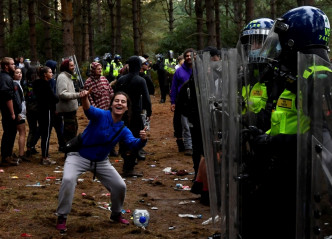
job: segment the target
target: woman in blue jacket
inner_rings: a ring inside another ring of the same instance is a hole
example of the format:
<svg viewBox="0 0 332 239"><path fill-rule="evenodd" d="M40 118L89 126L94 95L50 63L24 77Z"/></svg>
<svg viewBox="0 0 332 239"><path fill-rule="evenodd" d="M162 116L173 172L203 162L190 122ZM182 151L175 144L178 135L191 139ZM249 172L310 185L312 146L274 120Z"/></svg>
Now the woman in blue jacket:
<svg viewBox="0 0 332 239"><path fill-rule="evenodd" d="M59 201L57 211L58 219L56 228L61 231L66 231L66 219L68 214L71 210L77 179L83 172L92 171L111 194L112 213L110 217L111 221L113 221L125 224L129 224L129 222L121 216L121 211L123 206L126 190L126 184L118 172L111 164L108 158L108 155L115 145L120 141L127 145L130 149L138 150L145 146L147 139L145 130L141 130L139 134L140 138L135 138L132 133L128 128L123 126L122 116L127 112L130 107L130 103L128 95L123 92L117 92L114 96L111 102L111 110L104 110L96 108L90 105L88 98L90 91L85 90L81 92L83 110L90 121L82 135L82 148L77 152L68 153L65 163L62 182L59 193Z"/></svg>

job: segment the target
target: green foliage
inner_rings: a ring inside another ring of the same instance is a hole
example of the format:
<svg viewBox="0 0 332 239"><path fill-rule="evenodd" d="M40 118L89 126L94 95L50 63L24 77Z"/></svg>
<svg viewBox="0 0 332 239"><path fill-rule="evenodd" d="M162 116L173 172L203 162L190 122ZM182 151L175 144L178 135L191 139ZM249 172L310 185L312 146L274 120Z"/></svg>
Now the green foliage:
<svg viewBox="0 0 332 239"><path fill-rule="evenodd" d="M196 25L194 20L186 18L183 18L183 20L179 21L177 26L173 32L167 34L159 43L160 47L156 50L156 53L166 53L169 49L173 50L176 55L182 54L184 50L188 48L196 48L197 44L197 35L195 34L196 30Z"/></svg>
<svg viewBox="0 0 332 239"><path fill-rule="evenodd" d="M6 38L6 45L8 49L9 56L22 56L26 58L30 58L31 54L30 47L31 47L30 43L29 32L29 21L27 20L23 22L23 24L18 26L14 29L13 33ZM52 47L53 59L58 59L63 57L62 30L59 30L62 24L53 22L53 26L51 30ZM37 47L37 54L41 63L45 62L48 59L45 59L45 53L44 49L45 45L45 40L43 36L44 30L43 26L39 21L36 25Z"/></svg>

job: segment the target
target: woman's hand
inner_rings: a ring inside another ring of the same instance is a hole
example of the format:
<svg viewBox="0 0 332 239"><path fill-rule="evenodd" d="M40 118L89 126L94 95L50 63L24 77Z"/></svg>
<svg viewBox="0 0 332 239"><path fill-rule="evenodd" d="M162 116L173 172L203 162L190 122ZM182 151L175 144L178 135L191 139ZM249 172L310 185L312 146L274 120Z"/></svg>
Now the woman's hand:
<svg viewBox="0 0 332 239"><path fill-rule="evenodd" d="M146 141L147 139L147 134L146 133L147 127L146 127L142 130L140 130L140 134L139 132L140 138L141 140Z"/></svg>
<svg viewBox="0 0 332 239"><path fill-rule="evenodd" d="M90 107L90 103L88 99L88 96L92 90L92 88L88 89L90 90L84 90L79 93L81 95L79 95L82 100L83 111L84 110L88 110Z"/></svg>

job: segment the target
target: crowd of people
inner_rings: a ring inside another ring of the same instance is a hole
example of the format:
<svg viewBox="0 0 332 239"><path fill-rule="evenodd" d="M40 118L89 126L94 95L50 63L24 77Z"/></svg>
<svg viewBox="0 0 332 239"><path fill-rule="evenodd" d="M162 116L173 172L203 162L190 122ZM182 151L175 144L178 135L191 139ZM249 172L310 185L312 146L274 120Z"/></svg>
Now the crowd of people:
<svg viewBox="0 0 332 239"><path fill-rule="evenodd" d="M18 165L23 161L29 161L30 155L38 153L34 147L41 138L41 165L51 165L57 163L49 158L49 142L52 126L56 130L60 152L64 150L66 143L77 136L78 126L77 118L78 100L82 102L83 110L90 122L81 137L82 145L79 152L67 152L62 183L59 194L57 230L66 231L66 218L70 211L77 179L82 172L92 171L112 194L112 213L110 219L125 224L129 222L120 215L124 200L126 186L120 175L109 162L108 157L119 154L124 159L122 177L144 176L135 170L135 165L146 157L146 153L143 149L147 141L146 133L152 112L150 95L154 95L155 91L150 72L151 68L157 72L161 98L159 103L166 104L167 94L170 99L170 110L174 112L173 121L174 135L179 152L192 157L194 173L192 192L201 195L201 202L209 206L209 189L200 114L193 72L193 63L198 55L208 51L210 57L207 63L211 65L213 91L220 89L222 82L220 78L222 69L215 62L221 62L221 52L216 47L208 46L199 53L192 48L185 49L176 59L173 51L169 50L166 58L161 54L156 54L156 61L153 65L148 55L132 56L122 65L121 56L107 53L101 58L95 58L89 67L83 89L79 91L75 88L75 62L71 59L64 59L57 74L57 63L49 59L44 66L35 67L22 57L15 62L11 57L4 57L1 61L0 86L0 107L2 115L3 134L1 142L1 165ZM288 204L286 209L293 212L294 208L296 185L295 172L297 117L296 99L297 91L296 79L297 75L297 52L316 55L329 62L326 37L306 40L307 36L300 39L292 31L296 32L299 23L307 28L311 27L323 34L329 26L327 17L321 10L311 7L300 7L287 12L282 19L274 21L267 18L256 19L248 23L241 33L237 47L242 59L247 59L247 66L239 70L238 75L239 84L243 88L236 92L241 100L241 121L243 129L249 129L254 136L252 147L258 162L268 155L273 154L275 164L266 166L266 162L248 169L254 187L244 190L242 197L246 199L241 210L249 215L259 213L252 222L260 222L264 227L265 232L271 230L283 220L282 208L277 205L273 211L273 227L260 219L268 217L265 210L266 202L274 202L280 205ZM244 217L246 221L242 226L242 234L246 239L257 235L249 218ZM309 22L300 22L296 17L299 13L304 14L310 12L314 15ZM287 219L287 230L291 235L295 235L294 216ZM19 131L18 156L13 153L14 140ZM263 181L258 169L271 173ZM282 168L283 179L271 178L281 172ZM29 126L27 141L25 125L27 119ZM218 152L216 164L220 163L222 155ZM273 59L275 65L268 64L267 59ZM280 147L286 149L287 155L279 151ZM288 198L282 195L282 189L289 194ZM115 146L119 142L119 152L115 152ZM327 69L321 68L316 71L330 71ZM276 34L279 38L279 46L276 42ZM213 111L218 111L217 106L213 106ZM275 233L279 239L282 234ZM292 202L288 203L290 197Z"/></svg>

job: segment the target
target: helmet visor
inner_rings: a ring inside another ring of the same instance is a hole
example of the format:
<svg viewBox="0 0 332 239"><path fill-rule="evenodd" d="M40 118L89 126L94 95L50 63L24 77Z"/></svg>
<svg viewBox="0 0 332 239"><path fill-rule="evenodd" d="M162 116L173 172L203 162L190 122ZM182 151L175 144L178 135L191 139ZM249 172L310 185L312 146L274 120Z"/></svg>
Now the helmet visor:
<svg viewBox="0 0 332 239"><path fill-rule="evenodd" d="M279 35L274 31L275 27L275 24L272 29L266 39L259 53L259 56L263 58L271 59L275 59L280 55L281 51L281 46L279 38Z"/></svg>

